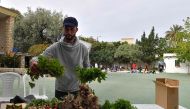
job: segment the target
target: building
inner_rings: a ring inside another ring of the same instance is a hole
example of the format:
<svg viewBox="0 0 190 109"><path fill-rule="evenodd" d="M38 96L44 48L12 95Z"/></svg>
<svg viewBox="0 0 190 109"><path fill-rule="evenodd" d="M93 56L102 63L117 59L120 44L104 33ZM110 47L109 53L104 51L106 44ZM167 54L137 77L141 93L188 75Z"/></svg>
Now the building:
<svg viewBox="0 0 190 109"><path fill-rule="evenodd" d="M17 16L19 12L15 10L0 6L0 55L3 55L10 52L14 51L13 49L14 37L13 39L14 25L15 17ZM19 57L20 61L20 67L25 67L25 61L26 55L21 53L17 53L17 54L20 58ZM1 63L0 63L1 66L3 64Z"/></svg>
<svg viewBox="0 0 190 109"><path fill-rule="evenodd" d="M119 42L128 42L128 44L135 44L135 39L133 38L121 38L121 41Z"/></svg>
<svg viewBox="0 0 190 109"><path fill-rule="evenodd" d="M183 63L179 61L175 53L165 53L163 56L165 64L166 64L165 72L168 73L188 73L190 69L187 63Z"/></svg>
<svg viewBox="0 0 190 109"><path fill-rule="evenodd" d="M17 15L17 11L10 9L0 6L0 54L2 54L6 52L7 51L12 51L13 47L13 36L14 20L16 19L14 19Z"/></svg>

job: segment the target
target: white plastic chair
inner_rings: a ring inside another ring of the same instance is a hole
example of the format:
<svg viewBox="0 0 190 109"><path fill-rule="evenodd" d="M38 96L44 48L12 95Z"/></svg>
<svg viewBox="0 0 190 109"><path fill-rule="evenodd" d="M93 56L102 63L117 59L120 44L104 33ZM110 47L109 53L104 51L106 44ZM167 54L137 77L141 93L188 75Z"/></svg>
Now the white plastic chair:
<svg viewBox="0 0 190 109"><path fill-rule="evenodd" d="M2 95L0 97L0 101L10 101L10 99L11 99L16 95L13 95L13 89L14 83L17 78L18 82L18 88L17 86L18 90L19 90L21 78L21 75L17 73L13 72L3 72L5 73L0 73L0 79L2 82L2 90L1 88L2 92Z"/></svg>
<svg viewBox="0 0 190 109"><path fill-rule="evenodd" d="M35 95L33 96L37 99L48 99L47 95L46 94L46 88L44 82L45 84L45 78L40 78L37 80L35 80L35 87L31 88L29 85L29 81L31 81L30 77L28 76L30 75L25 74L23 77L24 92L24 97L26 97L28 95ZM42 93L40 96L40 86L42 89ZM28 88L29 89L29 93L27 94L28 89L27 91L26 89Z"/></svg>

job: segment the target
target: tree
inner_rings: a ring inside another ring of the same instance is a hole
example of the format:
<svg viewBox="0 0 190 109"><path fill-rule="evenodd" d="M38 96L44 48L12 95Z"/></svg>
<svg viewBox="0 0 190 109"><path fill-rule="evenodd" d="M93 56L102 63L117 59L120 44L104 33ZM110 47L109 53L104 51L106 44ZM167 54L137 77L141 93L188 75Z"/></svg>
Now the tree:
<svg viewBox="0 0 190 109"><path fill-rule="evenodd" d="M184 21L184 29L181 31L176 33L176 45L174 50L177 55L177 56L179 60L179 61L184 62L187 64L188 68L188 74L190 71L189 67L190 65L190 19L188 16L186 20L182 20Z"/></svg>
<svg viewBox="0 0 190 109"><path fill-rule="evenodd" d="M113 44L116 49L121 45L125 43L127 44L127 42L123 42L123 43L119 41L115 42L113 42Z"/></svg>
<svg viewBox="0 0 190 109"><path fill-rule="evenodd" d="M190 19L188 16L186 20L182 20L184 21L184 30L182 32L178 32L176 35L177 39L176 37L177 40L176 41L175 53L176 52L179 59L184 62L188 62L186 61L190 62Z"/></svg>
<svg viewBox="0 0 190 109"><path fill-rule="evenodd" d="M123 44L119 46L116 50L115 54L114 55L114 59L115 57L117 61L118 60L119 63L127 64L133 62L138 62L139 60L139 58L142 53L139 49L139 46L137 45L132 44L132 45L127 44Z"/></svg>
<svg viewBox="0 0 190 109"><path fill-rule="evenodd" d="M87 38L89 37L79 36L79 39L90 43L92 44L96 42L98 42L92 37L91 37Z"/></svg>
<svg viewBox="0 0 190 109"><path fill-rule="evenodd" d="M158 43L157 53L159 57L159 58L163 58L163 54L171 51L167 44L166 38L159 38Z"/></svg>
<svg viewBox="0 0 190 109"><path fill-rule="evenodd" d="M187 17L186 20L182 20L184 21L184 31L186 32L190 32L190 17Z"/></svg>
<svg viewBox="0 0 190 109"><path fill-rule="evenodd" d="M16 18L15 22L14 35L14 45L15 47L20 49L21 52L27 52L29 47L35 44L50 43L51 43L50 39L53 39L60 35L60 27L62 26L63 16L61 12L52 12L49 10L48 10L41 8L37 8L37 10L36 11L32 11L29 7L28 10L29 11L23 14L25 15L20 15ZM51 38L48 38L49 37Z"/></svg>
<svg viewBox="0 0 190 109"><path fill-rule="evenodd" d="M188 68L188 74L190 71L189 67L190 69L190 33L188 32L181 32L177 34L177 38L178 38L176 45L176 48L174 49L176 54L177 54L177 56L180 62L183 62L187 64Z"/></svg>
<svg viewBox="0 0 190 109"><path fill-rule="evenodd" d="M91 37L88 38L86 37L79 36L80 40L81 40L91 43L92 45L90 53L91 66L92 64L94 67L96 62L98 65L102 65L106 67L109 67L113 65L114 61L114 55L116 48L117 47L119 47L117 46L121 44L118 42L109 43L107 42L100 42Z"/></svg>
<svg viewBox="0 0 190 109"><path fill-rule="evenodd" d="M178 33L177 38L178 38L177 45L175 49L175 51L178 55L180 60L185 61L183 62L188 61L190 62L190 33L182 32L180 33Z"/></svg>
<svg viewBox="0 0 190 109"><path fill-rule="evenodd" d="M186 61L190 62L190 19L188 16L186 20L182 20L184 21L184 28L182 32L177 32L176 35L176 43L175 52L177 53L178 57L181 61L186 62Z"/></svg>
<svg viewBox="0 0 190 109"><path fill-rule="evenodd" d="M141 41L138 41L137 39L137 43L140 47L141 53L142 51L141 60L145 63L146 63L150 65L158 59L154 56L156 56L158 52L158 44L159 40L158 35L154 33L154 27L152 27L152 29L149 35L148 36L147 38L145 33L145 31L141 37Z"/></svg>
<svg viewBox="0 0 190 109"><path fill-rule="evenodd" d="M111 66L114 62L114 57L115 49L116 49L112 43L104 42L96 42L92 44L91 53L90 51L90 56L91 64L99 63L97 64L100 65L100 64L105 66L108 67L106 66Z"/></svg>
<svg viewBox="0 0 190 109"><path fill-rule="evenodd" d="M170 30L166 31L166 39L168 40L169 44L169 45L171 48L175 48L176 42L177 35L176 37L176 35L177 33L182 31L183 29L183 27L179 25L172 25L174 26L170 27Z"/></svg>

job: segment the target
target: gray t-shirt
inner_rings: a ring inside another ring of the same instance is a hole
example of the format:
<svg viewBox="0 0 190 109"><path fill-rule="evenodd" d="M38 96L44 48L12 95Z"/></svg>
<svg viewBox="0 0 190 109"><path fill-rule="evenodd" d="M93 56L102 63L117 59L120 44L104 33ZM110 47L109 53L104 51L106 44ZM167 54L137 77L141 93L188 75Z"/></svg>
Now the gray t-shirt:
<svg viewBox="0 0 190 109"><path fill-rule="evenodd" d="M61 64L63 64L64 68L64 73L61 77L57 78L56 77L55 88L56 90L64 92L73 92L79 90L79 85L80 83L77 77L75 69L77 66L84 67L89 67L90 65L89 58L89 54L88 50L86 46L80 42L78 38L76 38L76 42L73 45L65 42L63 41L57 42L47 48L42 54L42 55L51 57L56 58L58 59Z"/></svg>

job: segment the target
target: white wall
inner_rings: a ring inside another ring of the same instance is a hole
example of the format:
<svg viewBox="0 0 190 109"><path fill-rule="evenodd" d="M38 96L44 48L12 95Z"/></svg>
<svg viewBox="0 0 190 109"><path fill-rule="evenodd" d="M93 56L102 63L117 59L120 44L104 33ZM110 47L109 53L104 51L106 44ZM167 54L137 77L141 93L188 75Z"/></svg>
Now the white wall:
<svg viewBox="0 0 190 109"><path fill-rule="evenodd" d="M180 67L175 66L175 60L179 60L175 57L177 56L173 54L170 55L168 54L164 54L164 61L166 65L166 67L165 72L168 73L188 73L188 66L184 63L180 63Z"/></svg>

